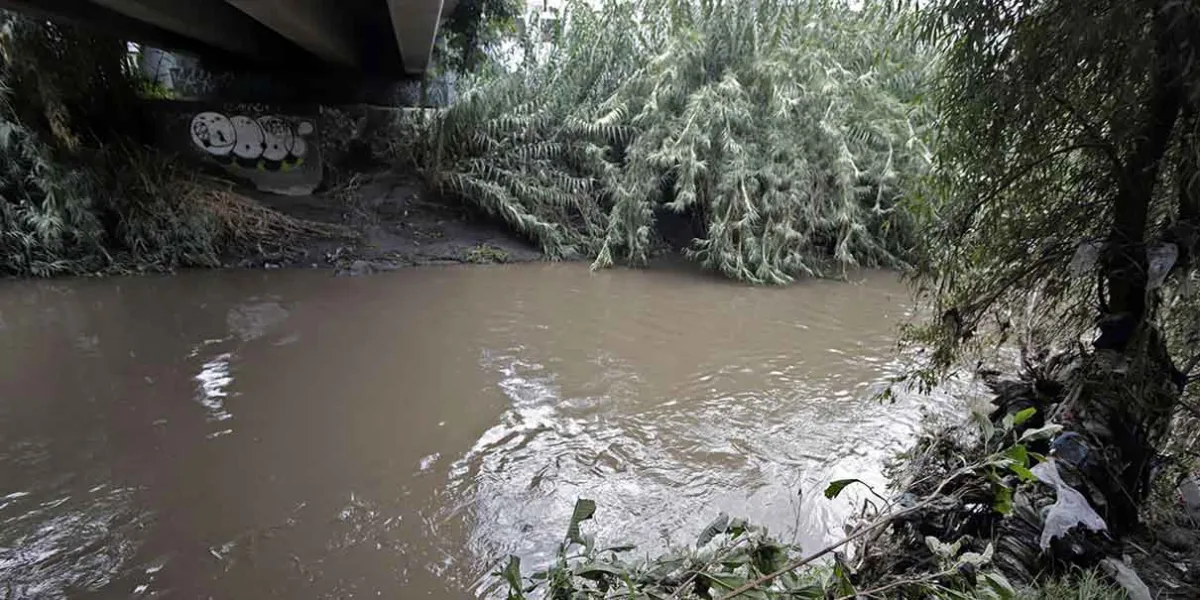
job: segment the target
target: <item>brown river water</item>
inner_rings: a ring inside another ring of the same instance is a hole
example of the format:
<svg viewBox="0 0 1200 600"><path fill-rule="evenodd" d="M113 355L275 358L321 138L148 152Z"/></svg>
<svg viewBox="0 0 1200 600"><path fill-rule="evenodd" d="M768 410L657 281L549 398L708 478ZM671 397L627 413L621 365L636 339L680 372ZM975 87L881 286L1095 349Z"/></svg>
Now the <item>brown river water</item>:
<svg viewBox="0 0 1200 600"><path fill-rule="evenodd" d="M810 549L837 536L852 499L826 500L820 492L830 478L859 477L881 484L881 461L910 441L925 409L951 411L958 405L944 396L901 395L894 405L873 398L904 365L894 352L896 328L912 308L908 292L893 273L852 274L850 282L808 281L786 288L750 288L679 269L589 271L580 264L527 264L514 266L417 268L363 278L334 278L321 271L191 272L173 276L40 282L0 282L0 598L471 598L498 594L491 573L502 556L518 554L529 567L550 558L577 497L595 498L600 508L589 528L603 545L632 542L648 553L692 540L720 511L747 517Z"/></svg>

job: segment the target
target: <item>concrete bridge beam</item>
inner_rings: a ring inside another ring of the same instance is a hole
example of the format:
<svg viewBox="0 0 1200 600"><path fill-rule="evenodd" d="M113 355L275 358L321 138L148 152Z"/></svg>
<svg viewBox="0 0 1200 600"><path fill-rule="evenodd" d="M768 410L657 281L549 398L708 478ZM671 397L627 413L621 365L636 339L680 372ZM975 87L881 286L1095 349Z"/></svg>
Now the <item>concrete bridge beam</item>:
<svg viewBox="0 0 1200 600"><path fill-rule="evenodd" d="M433 46L443 13L451 11L456 0L388 0L389 9L397 43L399 47L405 72L411 75L423 74L429 63Z"/></svg>
<svg viewBox="0 0 1200 600"><path fill-rule="evenodd" d="M345 12L334 2L327 0L225 0L231 5L260 23L331 64L357 69L361 64L361 58L354 44L352 27Z"/></svg>
<svg viewBox="0 0 1200 600"><path fill-rule="evenodd" d="M92 0L93 3L136 20L147 23L167 31L189 37L231 53L251 56L265 54L266 46L262 28L253 21L245 18L239 11L223 2L205 2L194 0Z"/></svg>
<svg viewBox="0 0 1200 600"><path fill-rule="evenodd" d="M427 70L441 20L452 11L458 0L0 0L0 8L9 8L93 27L127 39L175 50L184 50L231 65L258 65L268 68L309 72L314 70L383 76L421 76Z"/></svg>
<svg viewBox="0 0 1200 600"><path fill-rule="evenodd" d="M235 57L243 63L258 64L270 64L297 54L297 48L273 32L261 26L224 4L224 0L204 0L206 5L214 3L231 10L237 22L230 23L207 16L216 23L196 19L197 27L183 26L189 21L164 19L172 7L189 7L200 0L136 0L144 11L153 6L159 14L157 19L161 25L137 18L94 2L77 0L0 0L0 9L12 10L34 16L117 34L134 41L212 57L221 61L232 61ZM206 25L223 29L212 43L203 41L193 33L198 29L203 29ZM229 33L236 33L240 40L223 39ZM134 0L127 0L132 7Z"/></svg>

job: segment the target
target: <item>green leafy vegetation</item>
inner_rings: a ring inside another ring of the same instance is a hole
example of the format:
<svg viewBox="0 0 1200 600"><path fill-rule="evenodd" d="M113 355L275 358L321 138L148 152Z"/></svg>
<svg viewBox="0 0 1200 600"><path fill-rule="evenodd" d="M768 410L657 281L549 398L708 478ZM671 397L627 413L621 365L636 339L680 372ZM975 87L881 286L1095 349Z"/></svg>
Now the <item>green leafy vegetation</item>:
<svg viewBox="0 0 1200 600"><path fill-rule="evenodd" d="M596 600L637 598L685 600L738 598L764 600L791 598L817 600L862 598L915 597L943 600L1120 600L1127 596L1095 572L1082 569L1032 587L1015 587L995 567L993 546L989 544L980 552L971 551L965 538L948 544L933 537L924 538L921 552L928 560L930 571L916 576L895 577L869 583L856 576L853 558L836 553L832 561L822 562L815 560L830 553L829 549L806 555L798 546L780 543L763 528L722 513L707 526L694 543L656 556L639 556L634 546L599 547L591 534L580 534L580 524L593 517L597 507L591 500L579 499L568 527L568 532L550 564L524 575L520 559L513 555L495 575L506 587L509 600L540 598Z"/></svg>
<svg viewBox="0 0 1200 600"><path fill-rule="evenodd" d="M1089 477L1097 478L1114 527L1125 530L1138 522L1138 508L1148 493L1150 463L1168 442L1175 415L1195 392L1190 373L1196 365L1200 299L1195 296L1195 252L1200 233L1200 137L1200 70L1196 69L1195 48L1200 47L1200 7L1191 2L1006 2L943 0L927 8L922 33L943 50L944 62L935 95L942 128L921 226L928 232L916 278L931 300L940 318L911 332L912 340L933 350L925 382L935 381L947 370L1012 342L1022 349L1026 364L1056 387L1041 386L1035 405L1071 414L1065 427L1083 434L1090 447L1111 457Z"/></svg>
<svg viewBox="0 0 1200 600"><path fill-rule="evenodd" d="M30 276L171 269L182 266L218 266L223 251L241 247L279 246L293 236L331 233L269 210L229 191L231 186L200 177L190 165L182 165L141 144L146 128L138 102L147 87L132 65L124 42L71 27L0 11L0 185L0 274Z"/></svg>
<svg viewBox="0 0 1200 600"><path fill-rule="evenodd" d="M436 46L435 63L439 69L462 73L472 72L478 69L490 67L489 60L503 40L515 31L520 10L523 3L519 0L459 0L440 28Z"/></svg>
<svg viewBox="0 0 1200 600"><path fill-rule="evenodd" d="M1100 315L1128 315L1134 323L1153 322L1166 332L1178 352L1184 350L1184 331L1194 338L1197 305L1186 283L1192 279L1200 189L1196 175L1198 73L1194 64L1197 6L1188 2L996 2L959 0L934 3L925 17L925 37L940 42L946 58L935 97L943 123L936 175L927 191L922 227L930 237L919 264L920 280L946 319L923 340L937 343L941 367L955 361L957 350L981 350L1015 337L1033 347L1069 343L1091 335ZM1169 243L1178 259L1153 278L1148 257ZM1177 352L1177 364L1189 364L1193 355Z"/></svg>
<svg viewBox="0 0 1200 600"><path fill-rule="evenodd" d="M1125 591L1105 580L1103 576L1093 571L1083 571L1076 573L1072 576L1059 578L1046 582L1035 588L1027 588L1018 593L1017 598L1021 600L1125 600L1129 597Z"/></svg>
<svg viewBox="0 0 1200 600"><path fill-rule="evenodd" d="M987 374L996 396L990 422L1032 419L1025 435L1045 436L1037 450L1058 456L1054 471L1071 484L1057 489L1079 507L1085 522L1102 522L1118 541L1142 535L1145 512L1162 472L1196 472L1195 366L1200 304L1195 294L1195 256L1200 226L1200 147L1196 139L1200 78L1194 55L1200 41L1200 6L1172 0L1140 2L940 0L923 7L920 33L941 52L940 76L931 96L940 119L935 165L914 213L926 235L914 279L937 317L908 331L908 340L924 348L929 361L913 375L926 387L963 366L978 367L1008 347L1021 350L1020 380L1002 382ZM1035 491L992 489L993 507L1012 511L1013 517L991 522L969 521L959 508L948 508L928 519L975 535L994 536L1004 542L1007 570L1028 581L1048 564L1059 572L1070 565L1113 564L1115 551L1101 535L1080 527L1067 543L1039 548L1038 533L1049 527ZM937 460L907 457L928 472L950 467L969 446L947 444ZM1176 592L1191 598L1194 588Z"/></svg>
<svg viewBox="0 0 1200 600"><path fill-rule="evenodd" d="M498 218L538 244L552 258L589 257L601 268L620 260L640 265L669 237L661 222L683 223L684 250L697 261L732 278L757 283L785 283L800 275L829 275L840 265L903 265L913 244L913 225L900 205L906 186L924 173L929 159L924 140L931 117L919 98L931 68L931 56L913 37L902 34L905 11L854 10L841 1L609 0L598 8L572 3L551 30L551 42L523 39L523 59L514 70L491 69L464 82L461 100L430 118L417 145L409 150L437 190Z"/></svg>
<svg viewBox="0 0 1200 600"><path fill-rule="evenodd" d="M105 110L84 86L97 85L112 89L103 97L119 104L132 97L132 88L126 88L123 55L110 43L50 25L0 13L0 145L0 158L5 166L0 181L0 239L1 269L6 272L41 276L98 266L105 257L103 242L105 228L94 207L103 200L97 198L87 173L63 158L81 145L77 124L98 118ZM38 66L65 60L63 69L45 72Z"/></svg>

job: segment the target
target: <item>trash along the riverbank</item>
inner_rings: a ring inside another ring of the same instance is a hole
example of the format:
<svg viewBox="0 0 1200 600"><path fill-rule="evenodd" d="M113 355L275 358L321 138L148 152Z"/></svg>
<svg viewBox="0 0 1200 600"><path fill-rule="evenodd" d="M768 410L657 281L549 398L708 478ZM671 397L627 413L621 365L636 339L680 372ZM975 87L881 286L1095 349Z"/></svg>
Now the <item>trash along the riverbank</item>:
<svg viewBox="0 0 1200 600"><path fill-rule="evenodd" d="M529 598L768 600L778 598L934 598L943 599L1074 598L1103 599L1200 598L1200 540L1177 485L1162 474L1137 527L1109 527L1090 478L1103 460L1068 410L1072 401L1066 387L1047 392L1048 381L1029 373L1017 381L991 381L996 409L990 416L976 415L966 424L931 429L887 468L892 490L871 490L844 538L817 551L776 542L765 529L723 514L703 531L693 545L658 556L637 558L633 547L604 547L581 530L580 523L594 517L596 505L579 499L554 563L526 575L514 556L497 575L506 583L510 600ZM849 486L867 486L856 478L831 482L824 494L832 500ZM1019 400L1040 399L1018 408Z"/></svg>

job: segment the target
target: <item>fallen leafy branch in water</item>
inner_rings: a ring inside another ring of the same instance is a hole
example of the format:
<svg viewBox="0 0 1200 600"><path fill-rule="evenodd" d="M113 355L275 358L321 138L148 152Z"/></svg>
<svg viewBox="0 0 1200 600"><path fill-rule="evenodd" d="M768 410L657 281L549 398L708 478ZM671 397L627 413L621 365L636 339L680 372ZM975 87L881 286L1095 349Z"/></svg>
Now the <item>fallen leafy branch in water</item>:
<svg viewBox="0 0 1200 600"><path fill-rule="evenodd" d="M510 600L534 597L600 600L630 599L709 600L800 598L885 598L992 599L1065 597L1051 590L1059 583L1046 583L1045 589L1018 589L1005 573L1021 562L1004 555L1013 548L1000 532L993 536L971 535L948 515L973 514L976 522L1020 522L1017 502L1024 503L1028 494L1046 495L1041 482L1053 479L1038 472L1057 467L1055 459L1031 450L1031 445L1043 446L1058 428L1037 419L1038 409L1026 408L996 419L979 418L975 426L981 432L952 459L959 465L911 482L905 490L925 490L920 497L908 491L890 499L870 490L883 504L875 507L872 516L842 539L811 553L773 539L765 529L723 514L703 530L694 545L658 556L632 560L624 558L634 547L596 549L594 537L582 532L579 524L594 517L596 506L591 500L579 499L554 563L524 578L519 559L512 557L501 575L508 584ZM1088 598L1119 598L1124 596L1089 569L1062 569L1059 576L1089 588ZM929 449L945 450L945 437L926 438L909 458L910 465L929 466ZM1076 543L1079 534L1068 521L1065 527L1050 532L1055 542ZM836 499L848 486L864 482L850 479L831 482L825 496ZM1033 584L1037 578L1027 575L1018 584Z"/></svg>
<svg viewBox="0 0 1200 600"><path fill-rule="evenodd" d="M694 546L669 552L658 557L628 560L623 558L635 548L631 546L596 549L594 537L580 532L580 522L592 518L596 503L581 498L577 503L565 537L553 565L522 578L519 558L511 557L507 566L500 574L508 584L510 600L523 599L537 592L548 598L585 598L590 599L653 598L679 600L716 597L742 586L745 582L780 569L799 548L779 543L771 538L765 529L722 514L700 533ZM788 577L784 583L794 597L821 597L825 584L819 580L829 573L815 573Z"/></svg>

